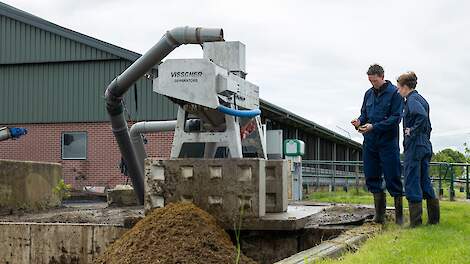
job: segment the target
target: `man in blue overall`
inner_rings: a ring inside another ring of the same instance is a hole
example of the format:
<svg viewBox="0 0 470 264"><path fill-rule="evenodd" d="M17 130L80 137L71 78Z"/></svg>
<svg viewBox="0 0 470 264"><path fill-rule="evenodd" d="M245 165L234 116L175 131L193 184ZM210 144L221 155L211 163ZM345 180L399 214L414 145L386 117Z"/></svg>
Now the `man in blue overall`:
<svg viewBox="0 0 470 264"><path fill-rule="evenodd" d="M367 186L369 191L372 192L374 198L375 212L374 221L378 223L384 223L385 219L386 203L386 197L383 185L383 178L385 178L385 185L390 195L394 197L395 211L395 220L397 224L403 225L403 207L402 203L403 189L403 185L401 181L401 172L399 142L399 124L401 120L403 108L403 98L398 94L397 89L390 81L384 79L384 70L380 65L375 64L370 66L367 72L368 77L373 87L366 91L362 105L360 117L351 121L352 125L364 136L363 151L364 172Z"/></svg>
<svg viewBox="0 0 470 264"><path fill-rule="evenodd" d="M417 83L417 75L413 72L408 72L400 76L397 81L400 95L405 98L404 117L403 130L404 128L404 152L405 158L404 165L405 193L406 197L409 202L410 222L410 227L415 227L422 224L422 199L427 199L428 224L438 224L440 217L439 201L436 197L429 174L429 166L432 154L432 146L430 140L431 129L432 131L429 115L430 110L429 105L425 99L415 90Z"/></svg>

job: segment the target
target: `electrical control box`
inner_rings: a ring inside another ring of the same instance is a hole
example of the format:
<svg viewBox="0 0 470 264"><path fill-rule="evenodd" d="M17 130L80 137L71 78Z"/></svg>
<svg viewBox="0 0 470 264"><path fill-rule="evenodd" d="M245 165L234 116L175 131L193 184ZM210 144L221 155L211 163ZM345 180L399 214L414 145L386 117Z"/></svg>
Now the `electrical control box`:
<svg viewBox="0 0 470 264"><path fill-rule="evenodd" d="M305 151L305 144L302 140L294 139L288 139L284 141L284 154L287 156L300 156L304 155Z"/></svg>

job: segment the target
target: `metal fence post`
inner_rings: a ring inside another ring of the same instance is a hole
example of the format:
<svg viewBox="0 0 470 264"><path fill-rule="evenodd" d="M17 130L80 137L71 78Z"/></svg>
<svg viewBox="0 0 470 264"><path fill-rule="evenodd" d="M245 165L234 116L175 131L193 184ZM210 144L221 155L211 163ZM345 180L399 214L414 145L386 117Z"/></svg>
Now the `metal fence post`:
<svg viewBox="0 0 470 264"><path fill-rule="evenodd" d="M330 167L332 171L332 176L330 182L331 187L330 189L333 193L335 190L335 181L336 173L335 168L333 164L333 161L330 162Z"/></svg>
<svg viewBox="0 0 470 264"><path fill-rule="evenodd" d="M359 181L359 174L357 171L355 174L355 185L356 193L359 194L359 184L360 186Z"/></svg>
<svg viewBox="0 0 470 264"><path fill-rule="evenodd" d="M450 201L454 201L455 199L454 181L454 171L455 173L454 167L455 166L451 165L451 171L450 180L449 195L449 199Z"/></svg>
<svg viewBox="0 0 470 264"><path fill-rule="evenodd" d="M469 167L467 164L466 169L466 199L470 199L470 186L469 171Z"/></svg>
<svg viewBox="0 0 470 264"><path fill-rule="evenodd" d="M320 163L318 160L315 166L315 174L314 174L316 177L316 190L319 190L320 184L319 185L320 173Z"/></svg>
<svg viewBox="0 0 470 264"><path fill-rule="evenodd" d="M439 199L442 199L443 194L442 181L442 166L443 165L439 164L438 177L438 193Z"/></svg>

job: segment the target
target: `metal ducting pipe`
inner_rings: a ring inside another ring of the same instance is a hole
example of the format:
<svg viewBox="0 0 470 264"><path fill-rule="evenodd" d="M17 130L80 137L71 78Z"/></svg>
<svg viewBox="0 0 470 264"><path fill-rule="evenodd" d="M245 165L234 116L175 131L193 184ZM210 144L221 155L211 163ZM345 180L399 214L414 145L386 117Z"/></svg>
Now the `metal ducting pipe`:
<svg viewBox="0 0 470 264"><path fill-rule="evenodd" d="M170 121L145 121L136 123L131 127L129 131L132 143L140 166L139 168L143 176L144 173L144 161L146 157L147 159L147 154L145 150L144 143L142 138L142 134L149 133L166 132L175 130L177 124L177 120L172 120ZM199 127L199 120L193 119L188 119L185 126L188 130L192 130Z"/></svg>
<svg viewBox="0 0 470 264"><path fill-rule="evenodd" d="M11 134L9 129L6 127L1 127L0 130L0 141L6 140L11 138Z"/></svg>
<svg viewBox="0 0 470 264"><path fill-rule="evenodd" d="M155 65L167 56L172 51L177 47L184 44L201 44L205 42L223 41L223 30L219 28L209 28L179 27L168 31L154 46L138 59L121 74L114 79L108 86L105 92L105 98L107 111L110 117L113 133L119 146L120 151L127 164L130 177L140 205L144 203L144 179L143 174L139 169L139 162L130 138L126 119L123 113L123 106L122 99L124 95L131 86L134 83L145 74Z"/></svg>
<svg viewBox="0 0 470 264"><path fill-rule="evenodd" d="M134 124L130 129L130 135L131 139L135 152L137 158L139 162L139 169L141 174L144 175L144 161L147 156L141 134L146 133L152 133L170 131L174 131L178 121L174 120L172 121L161 121L139 122Z"/></svg>

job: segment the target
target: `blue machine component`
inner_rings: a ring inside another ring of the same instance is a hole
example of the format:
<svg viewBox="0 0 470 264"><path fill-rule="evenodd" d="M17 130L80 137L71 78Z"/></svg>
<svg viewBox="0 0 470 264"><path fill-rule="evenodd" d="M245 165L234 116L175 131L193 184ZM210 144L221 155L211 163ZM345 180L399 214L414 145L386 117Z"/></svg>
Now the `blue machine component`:
<svg viewBox="0 0 470 264"><path fill-rule="evenodd" d="M244 110L238 110L234 109L221 105L220 104L217 108L217 110L225 114L234 116L248 118L252 118L257 116L261 114L261 110L260 109Z"/></svg>
<svg viewBox="0 0 470 264"><path fill-rule="evenodd" d="M11 137L11 138L16 139L21 137L22 136L27 134L28 133L27 129L23 128L9 128L10 133Z"/></svg>

